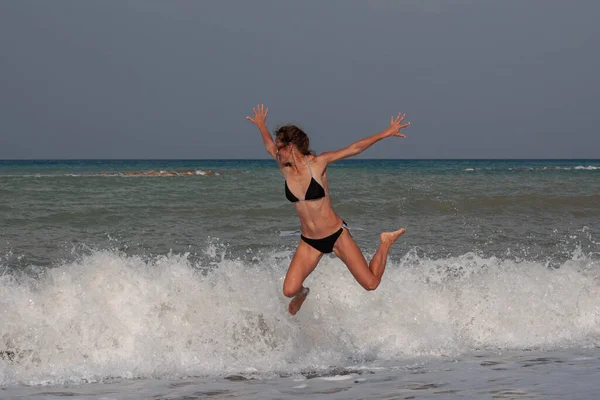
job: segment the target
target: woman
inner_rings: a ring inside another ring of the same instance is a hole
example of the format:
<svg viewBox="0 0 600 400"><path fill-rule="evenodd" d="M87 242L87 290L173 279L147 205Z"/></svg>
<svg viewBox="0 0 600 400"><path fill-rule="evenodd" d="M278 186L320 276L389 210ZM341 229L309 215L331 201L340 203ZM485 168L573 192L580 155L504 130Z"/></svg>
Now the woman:
<svg viewBox="0 0 600 400"><path fill-rule="evenodd" d="M361 251L348 231L345 223L333 210L330 201L326 171L327 166L333 162L359 154L380 140L392 136L407 137L399 133L401 129L408 127L411 123L401 124L406 115L402 114L392 118L389 126L386 130L356 142L340 150L314 155L310 149L308 136L300 129L293 125L286 125L277 130L274 142L266 125L268 110L262 104L253 109L254 117L245 117L257 126L261 133L267 151L278 163L285 180L285 194L288 200L295 205L301 224L301 240L287 272L283 287L284 295L292 298L288 308L291 315L298 313L310 290L303 286L303 282L314 269L324 254L334 252L344 263L361 286L367 290L375 290L378 286L385 269L388 251L393 243L404 233L405 229L380 234L380 245L371 262L367 263Z"/></svg>

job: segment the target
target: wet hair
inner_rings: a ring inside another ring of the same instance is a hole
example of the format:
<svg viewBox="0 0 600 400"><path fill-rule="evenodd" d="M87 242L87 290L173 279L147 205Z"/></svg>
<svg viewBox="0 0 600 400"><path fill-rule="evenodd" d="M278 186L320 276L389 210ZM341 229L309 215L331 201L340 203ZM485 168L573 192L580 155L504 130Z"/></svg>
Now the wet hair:
<svg viewBox="0 0 600 400"><path fill-rule="evenodd" d="M309 139L307 134L297 126L290 124L279 127L275 132L275 136L282 144L287 145L290 143L294 144L298 150L301 154L306 155L314 154L309 145Z"/></svg>

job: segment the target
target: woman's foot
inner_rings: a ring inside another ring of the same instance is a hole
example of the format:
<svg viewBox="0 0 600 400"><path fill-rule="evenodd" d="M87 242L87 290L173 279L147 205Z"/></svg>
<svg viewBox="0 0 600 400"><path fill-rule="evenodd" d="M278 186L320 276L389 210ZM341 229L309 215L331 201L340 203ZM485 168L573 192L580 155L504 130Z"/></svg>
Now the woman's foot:
<svg viewBox="0 0 600 400"><path fill-rule="evenodd" d="M390 246L403 234L407 231L403 228L399 229L399 230L391 232L384 232L380 234L380 239L381 243Z"/></svg>
<svg viewBox="0 0 600 400"><path fill-rule="evenodd" d="M303 287L299 293L293 298L289 304L288 310L291 315L295 315L300 309L303 303L306 299L309 293L309 288Z"/></svg>

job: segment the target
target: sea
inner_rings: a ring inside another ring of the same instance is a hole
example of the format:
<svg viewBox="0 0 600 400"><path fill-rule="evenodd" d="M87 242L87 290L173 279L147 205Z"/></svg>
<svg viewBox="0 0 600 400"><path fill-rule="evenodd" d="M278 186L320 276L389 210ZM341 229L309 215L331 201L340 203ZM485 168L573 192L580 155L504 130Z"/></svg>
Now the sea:
<svg viewBox="0 0 600 400"><path fill-rule="evenodd" d="M312 290L298 315L289 316L281 285L298 242L299 222L293 205L285 199L283 178L273 160L52 160L0 161L0 399L8 399L490 399L598 399L600 388L600 160L352 160L343 160L327 168L333 209L348 223L355 240L369 260L377 249L380 232L406 228L406 232L392 247L381 285L374 292L361 289L339 258L327 254L305 283Z"/></svg>

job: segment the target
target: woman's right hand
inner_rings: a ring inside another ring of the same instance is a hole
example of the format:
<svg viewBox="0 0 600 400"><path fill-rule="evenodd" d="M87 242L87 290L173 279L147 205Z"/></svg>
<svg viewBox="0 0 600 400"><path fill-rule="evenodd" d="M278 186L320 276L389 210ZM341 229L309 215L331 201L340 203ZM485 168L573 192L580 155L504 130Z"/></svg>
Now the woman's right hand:
<svg viewBox="0 0 600 400"><path fill-rule="evenodd" d="M256 106L258 107L253 108L254 117L247 116L246 119L253 123L254 124L258 127L266 125L266 120L268 113L268 108L265 109L264 104L260 104Z"/></svg>

